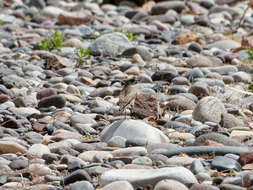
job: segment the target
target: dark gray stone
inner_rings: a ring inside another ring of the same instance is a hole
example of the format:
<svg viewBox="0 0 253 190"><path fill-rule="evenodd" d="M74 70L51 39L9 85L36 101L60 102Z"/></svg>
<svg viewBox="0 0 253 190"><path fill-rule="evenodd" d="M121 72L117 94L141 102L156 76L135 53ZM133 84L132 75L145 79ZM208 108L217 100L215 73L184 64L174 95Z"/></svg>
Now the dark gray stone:
<svg viewBox="0 0 253 190"><path fill-rule="evenodd" d="M239 171L241 170L241 166L238 162L233 159L223 156L216 156L213 160L211 164L212 167L220 171L229 170L234 170Z"/></svg>

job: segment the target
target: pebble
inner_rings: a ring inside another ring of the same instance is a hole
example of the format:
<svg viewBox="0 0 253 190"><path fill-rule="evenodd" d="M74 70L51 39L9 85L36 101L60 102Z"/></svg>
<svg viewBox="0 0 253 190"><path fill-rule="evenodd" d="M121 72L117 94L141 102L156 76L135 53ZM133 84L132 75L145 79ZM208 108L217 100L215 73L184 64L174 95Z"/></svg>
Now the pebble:
<svg viewBox="0 0 253 190"><path fill-rule="evenodd" d="M140 186L144 187L148 185L148 184L153 185L164 178L165 179L173 179L178 181L184 184L195 183L197 182L195 177L194 176L188 169L181 167L170 167L172 168L151 169L129 169L111 170L106 172L102 174L101 179L101 183L103 186L115 181L123 180L127 180L128 181L135 187Z"/></svg>
<svg viewBox="0 0 253 190"><path fill-rule="evenodd" d="M203 122L208 121L219 123L221 120L221 115L224 113L226 113L226 110L222 102L218 99L214 97L208 96L199 101L195 108L193 112L193 117L195 120Z"/></svg>
<svg viewBox="0 0 253 190"><path fill-rule="evenodd" d="M60 108L64 107L66 103L66 99L61 95L51 95L53 96L46 97L40 100L38 104L38 107L41 108L47 107L54 106L58 108Z"/></svg>
<svg viewBox="0 0 253 190"><path fill-rule="evenodd" d="M188 190L188 188L183 184L175 180L170 180L168 179L166 180L167 179L163 180L157 183L155 186L154 190Z"/></svg>
<svg viewBox="0 0 253 190"><path fill-rule="evenodd" d="M212 167L217 169L220 170L233 170L240 171L241 169L241 167L239 163L233 159L223 156L216 156L213 160L211 164Z"/></svg>

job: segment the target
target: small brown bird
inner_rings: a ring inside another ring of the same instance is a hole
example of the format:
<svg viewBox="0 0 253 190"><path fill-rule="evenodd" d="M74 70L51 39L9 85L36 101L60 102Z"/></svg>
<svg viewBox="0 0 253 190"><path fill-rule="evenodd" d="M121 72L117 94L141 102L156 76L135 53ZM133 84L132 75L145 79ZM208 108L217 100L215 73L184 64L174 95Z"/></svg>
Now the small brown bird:
<svg viewBox="0 0 253 190"><path fill-rule="evenodd" d="M119 108L120 113L121 113L127 109L127 108L131 108L134 104L138 91L138 88L133 85L137 83L137 79L136 78L132 78L132 79L127 80L124 82L124 86L121 92L120 91L118 106L119 104L120 110Z"/></svg>

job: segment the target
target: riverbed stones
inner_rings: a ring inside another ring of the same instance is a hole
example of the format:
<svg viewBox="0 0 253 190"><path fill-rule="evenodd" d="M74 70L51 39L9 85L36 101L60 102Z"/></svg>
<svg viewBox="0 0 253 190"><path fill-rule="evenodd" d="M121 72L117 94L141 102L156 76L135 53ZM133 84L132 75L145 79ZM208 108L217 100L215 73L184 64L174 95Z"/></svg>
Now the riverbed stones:
<svg viewBox="0 0 253 190"><path fill-rule="evenodd" d="M17 0L13 1L0 1L0 165L0 189L18 189L23 188L35 190L54 189L86 190L101 189L199 189L207 190L228 189L251 189L253 162L251 158L253 101L252 84L251 51L253 44L251 31L253 11L248 1L230 0L200 0L194 1L172 0L161 1L137 0L96 0L88 1ZM135 89L126 107L121 104L128 96L128 89Z"/></svg>

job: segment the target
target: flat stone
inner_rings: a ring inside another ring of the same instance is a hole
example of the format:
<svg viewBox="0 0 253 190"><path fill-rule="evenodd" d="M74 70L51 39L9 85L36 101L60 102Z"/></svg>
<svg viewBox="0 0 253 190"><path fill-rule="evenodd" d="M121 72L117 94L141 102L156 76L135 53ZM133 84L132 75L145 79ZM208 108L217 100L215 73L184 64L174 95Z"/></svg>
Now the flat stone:
<svg viewBox="0 0 253 190"><path fill-rule="evenodd" d="M193 68L198 67L206 67L221 66L223 64L221 60L215 57L211 57L199 55L197 55L192 57L186 61L189 67Z"/></svg>
<svg viewBox="0 0 253 190"><path fill-rule="evenodd" d="M58 23L61 25L72 25L70 26L77 25L86 24L92 21L94 19L88 11L81 11L79 12L64 12L59 14L58 19Z"/></svg>
<svg viewBox="0 0 253 190"><path fill-rule="evenodd" d="M1 140L0 143L0 152L1 154L12 153L17 153L19 152L23 154L27 152L27 148L15 142L5 141Z"/></svg>
<svg viewBox="0 0 253 190"><path fill-rule="evenodd" d="M215 168L220 171L225 170L234 170L239 171L241 170L241 166L240 165L236 160L223 156L216 156L213 160L211 164L212 167Z"/></svg>
<svg viewBox="0 0 253 190"><path fill-rule="evenodd" d="M186 186L183 184L175 180L174 180L167 179L163 180L159 182L155 185L154 190L188 190L187 186Z"/></svg>
<svg viewBox="0 0 253 190"><path fill-rule="evenodd" d="M127 181L116 181L111 183L110 183L102 188L101 190L113 190L117 189L126 190L134 190L134 189L131 184Z"/></svg>
<svg viewBox="0 0 253 190"><path fill-rule="evenodd" d="M83 169L78 169L80 170L77 170L66 176L60 181L61 184L64 185L62 184L67 185L73 183L77 181L82 181L84 180L91 181L91 178L87 172Z"/></svg>
<svg viewBox="0 0 253 190"><path fill-rule="evenodd" d="M187 184L198 183L196 179L192 173L187 169L182 167L170 167L172 168L151 169L120 169L116 170L114 169L106 172L102 174L101 179L101 185L104 186L112 182L116 181L125 180L129 182L135 187L145 187L149 184L151 185L155 185L155 184L163 179L173 179L178 181L186 185Z"/></svg>
<svg viewBox="0 0 253 190"><path fill-rule="evenodd" d="M209 48L213 48L213 47L225 50L229 50L234 48L238 48L242 45L241 44L235 41L231 40L222 40L215 42L211 44L209 44L205 47Z"/></svg>
<svg viewBox="0 0 253 190"><path fill-rule="evenodd" d="M174 10L178 12L180 12L184 9L186 8L184 2L178 1L168 1L164 2L160 2L158 3L154 6L153 6L151 10L152 14L157 15L163 14L167 12L169 10Z"/></svg>
<svg viewBox="0 0 253 190"><path fill-rule="evenodd" d="M81 153L78 157L84 161L89 162L103 162L105 160L109 160L107 159L113 158L113 156L110 152L102 151L86 151L82 153Z"/></svg>
<svg viewBox="0 0 253 190"><path fill-rule="evenodd" d="M38 107L41 108L47 107L54 106L58 108L60 108L64 107L66 103L66 99L61 95L51 95L53 96L46 97L40 100L38 104Z"/></svg>
<svg viewBox="0 0 253 190"><path fill-rule="evenodd" d="M57 95L57 91L55 89L51 88L46 88L48 89L43 89L37 92L36 98L39 100L46 97L54 95Z"/></svg>

